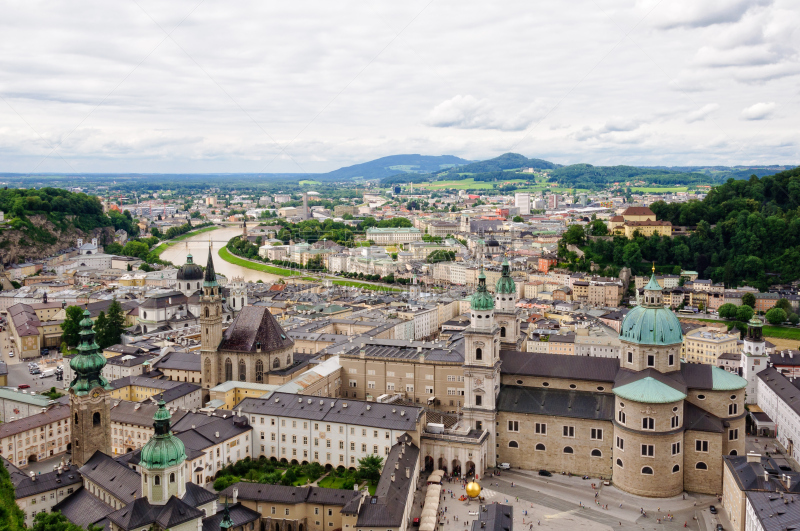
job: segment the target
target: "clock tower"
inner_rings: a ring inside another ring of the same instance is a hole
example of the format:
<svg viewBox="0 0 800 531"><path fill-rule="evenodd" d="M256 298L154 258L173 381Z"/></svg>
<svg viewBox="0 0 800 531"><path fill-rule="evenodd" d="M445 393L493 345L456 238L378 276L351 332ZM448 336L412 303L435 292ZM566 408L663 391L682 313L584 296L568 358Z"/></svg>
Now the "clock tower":
<svg viewBox="0 0 800 531"><path fill-rule="evenodd" d="M464 398L463 417L472 429L489 431L488 444L489 451L486 457L486 466L495 467L496 457L496 401L500 388L500 327L495 323L494 314L495 300L487 290L485 273L481 270L478 288L471 298L470 325L464 332L465 343L464 379L465 393Z"/></svg>
<svg viewBox="0 0 800 531"><path fill-rule="evenodd" d="M71 444L72 462L80 468L98 449L111 456L110 396L108 392L111 388L101 373L106 361L95 341L95 335L89 311L85 310L81 321L80 342L77 355L72 358L70 365L75 376L70 385L69 393L72 427L72 440Z"/></svg>
<svg viewBox="0 0 800 531"><path fill-rule="evenodd" d="M210 246L205 272L202 291L200 297L201 314L199 319L201 332L201 344L202 382L203 388L207 390L226 381L222 372L222 366L219 361L217 351L222 339L222 300L219 285L217 281L212 255Z"/></svg>

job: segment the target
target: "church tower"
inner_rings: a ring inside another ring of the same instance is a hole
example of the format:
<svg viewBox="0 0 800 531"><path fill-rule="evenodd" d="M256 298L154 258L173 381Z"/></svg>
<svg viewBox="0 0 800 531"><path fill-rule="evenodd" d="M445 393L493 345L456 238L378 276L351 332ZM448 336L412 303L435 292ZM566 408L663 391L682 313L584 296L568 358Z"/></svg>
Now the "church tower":
<svg viewBox="0 0 800 531"><path fill-rule="evenodd" d="M745 401L746 404L753 404L757 403L757 374L768 367L769 357L766 351L766 344L762 332L763 326L763 322L754 315L747 324L747 333L745 337L741 359L741 375L747 382Z"/></svg>
<svg viewBox="0 0 800 531"><path fill-rule="evenodd" d="M162 395L153 418L154 434L141 450L140 458L142 493L152 505L165 505L172 495L182 499L186 491L186 483L191 480L185 476L185 468L184 464L186 457L184 443L172 434L170 422L171 415L165 404Z"/></svg>
<svg viewBox="0 0 800 531"><path fill-rule="evenodd" d="M246 306L248 302L246 284L243 277L232 277L230 285L230 298L229 300L231 309L237 314Z"/></svg>
<svg viewBox="0 0 800 531"><path fill-rule="evenodd" d="M501 350L520 350L519 339L519 316L520 310L516 307L517 297L517 292L516 285L510 274L510 265L507 259L502 263L502 276L498 280L496 285L495 304L495 319L500 329Z"/></svg>
<svg viewBox="0 0 800 531"><path fill-rule="evenodd" d="M80 467L98 450L111 456L110 396L108 392L111 388L101 373L106 361L95 341L95 335L89 311L85 310L81 321L80 342L77 355L72 358L70 365L75 376L70 385L69 397L72 420L72 437L71 450L73 463Z"/></svg>
<svg viewBox="0 0 800 531"><path fill-rule="evenodd" d="M488 448L489 452L484 461L487 467L494 467L496 460L496 400L500 387L500 329L495 322L494 313L494 299L487 290L485 273L481 269L477 291L471 297L470 325L464 332L465 341L464 386L465 391L463 413L465 421L469 423L471 428L478 430L487 430L489 434Z"/></svg>
<svg viewBox="0 0 800 531"><path fill-rule="evenodd" d="M245 240L247 239L248 235L247 231L246 218L243 218L242 227L242 239Z"/></svg>
<svg viewBox="0 0 800 531"><path fill-rule="evenodd" d="M217 357L217 350L222 338L222 303L220 289L216 278L211 249L209 251L200 300L201 313L200 317L202 377L203 386L206 390L222 383L221 367Z"/></svg>

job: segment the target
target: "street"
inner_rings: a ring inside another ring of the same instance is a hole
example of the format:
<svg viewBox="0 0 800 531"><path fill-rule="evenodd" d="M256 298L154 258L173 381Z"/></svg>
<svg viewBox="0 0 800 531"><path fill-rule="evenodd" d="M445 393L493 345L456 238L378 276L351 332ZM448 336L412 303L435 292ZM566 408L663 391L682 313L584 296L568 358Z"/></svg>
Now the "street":
<svg viewBox="0 0 800 531"><path fill-rule="evenodd" d="M29 360L20 360L17 349L15 349L15 357L9 357L9 353L12 349L9 339L9 333L7 328L5 332L0 332L0 345L2 345L2 354L1 359L8 365L8 387L16 387L22 384L26 384L30 386L30 390L37 392L46 391L55 386L59 391L64 392L64 385L69 383L64 381L57 381L54 375L40 380L39 375L30 374L28 367ZM42 369L49 368L54 368L58 365L64 363L59 354L52 356L44 359L50 361L47 363L41 358L34 360L39 364Z"/></svg>

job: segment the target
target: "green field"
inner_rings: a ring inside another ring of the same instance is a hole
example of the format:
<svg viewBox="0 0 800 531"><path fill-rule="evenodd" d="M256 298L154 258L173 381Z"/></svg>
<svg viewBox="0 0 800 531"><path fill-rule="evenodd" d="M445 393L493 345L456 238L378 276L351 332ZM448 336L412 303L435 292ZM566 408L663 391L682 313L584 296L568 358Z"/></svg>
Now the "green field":
<svg viewBox="0 0 800 531"><path fill-rule="evenodd" d="M317 185L321 184L321 182L313 180L302 180L297 183L301 186L308 185Z"/></svg>
<svg viewBox="0 0 800 531"><path fill-rule="evenodd" d="M426 183L415 183L414 188L433 190L452 189L493 189L495 184L512 183L521 183L526 181L526 179L511 179L500 181L494 181L488 182L480 181L476 182L471 177L470 179L445 181L437 181Z"/></svg>
<svg viewBox="0 0 800 531"><path fill-rule="evenodd" d="M376 291L392 291L397 292L404 291L400 288L394 288L386 287L378 285L367 284L355 281L333 280L332 283L336 285L361 288Z"/></svg>
<svg viewBox="0 0 800 531"><path fill-rule="evenodd" d="M225 246L219 248L218 255L227 262L244 267L248 269L259 271L275 275L284 276L299 276L303 273L291 270L254 262L241 258L230 253Z"/></svg>
<svg viewBox="0 0 800 531"><path fill-rule="evenodd" d="M640 186L634 186L630 188L632 192L649 193L663 193L670 192L674 193L681 192L687 192L689 187L685 186L668 186L660 187L652 186L654 187Z"/></svg>
<svg viewBox="0 0 800 531"><path fill-rule="evenodd" d="M212 231L217 229L219 227L214 226L210 226L183 234L168 241L160 243L153 251L159 256L169 247L180 241L181 241L201 233Z"/></svg>

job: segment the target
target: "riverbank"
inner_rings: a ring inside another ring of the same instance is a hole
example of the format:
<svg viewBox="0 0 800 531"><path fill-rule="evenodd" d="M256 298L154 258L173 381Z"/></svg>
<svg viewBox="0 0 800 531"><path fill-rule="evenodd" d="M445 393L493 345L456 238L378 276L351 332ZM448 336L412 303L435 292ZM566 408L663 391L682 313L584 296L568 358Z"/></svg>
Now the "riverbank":
<svg viewBox="0 0 800 531"><path fill-rule="evenodd" d="M153 251L159 256L171 246L179 242L198 235L200 234L218 229L220 227L214 226L208 226L197 230L191 231L159 244Z"/></svg>

